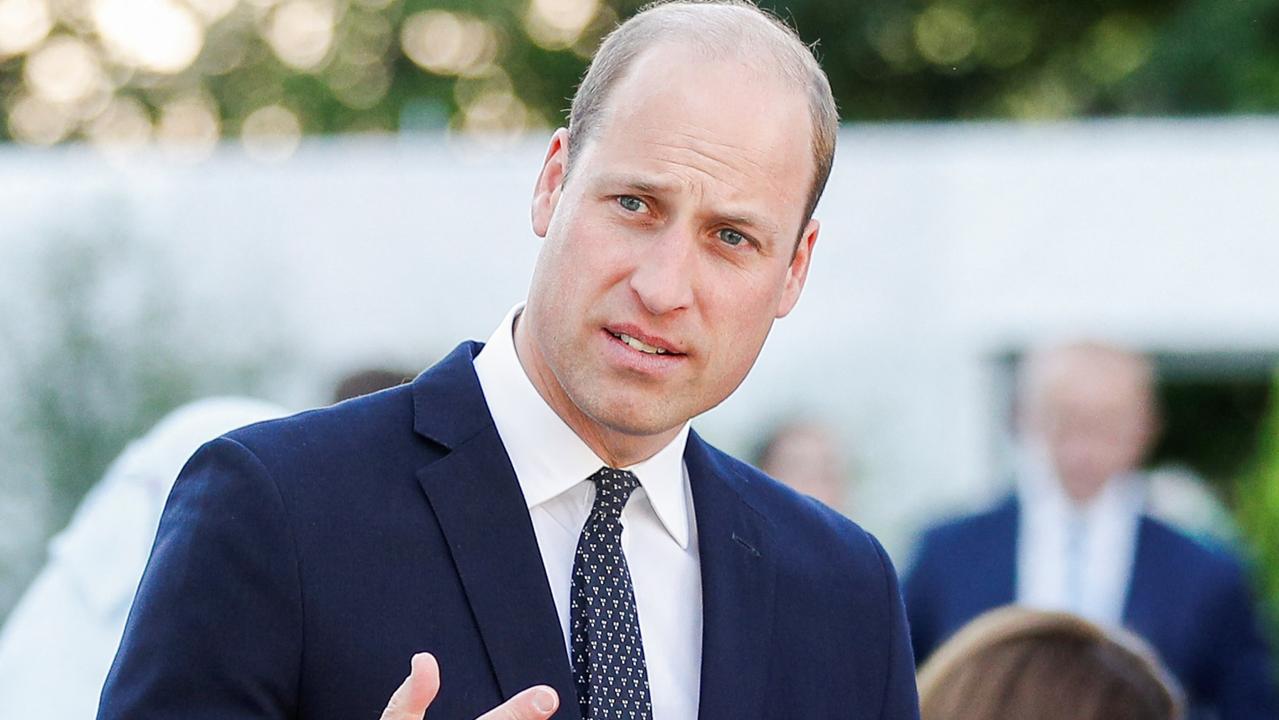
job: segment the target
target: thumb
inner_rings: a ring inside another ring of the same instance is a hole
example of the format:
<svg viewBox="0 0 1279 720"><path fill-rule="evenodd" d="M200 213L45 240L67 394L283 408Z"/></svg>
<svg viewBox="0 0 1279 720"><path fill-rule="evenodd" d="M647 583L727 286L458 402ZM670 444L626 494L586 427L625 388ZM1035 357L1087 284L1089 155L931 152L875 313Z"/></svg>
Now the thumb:
<svg viewBox="0 0 1279 720"><path fill-rule="evenodd" d="M411 658L411 673L392 695L382 715L380 720L422 720L427 709L436 696L440 686L440 676L438 664L435 658L429 653L418 653Z"/></svg>
<svg viewBox="0 0 1279 720"><path fill-rule="evenodd" d="M519 693L504 703L485 714L476 720L546 720L552 716L559 707L558 695L555 690L547 686L534 686Z"/></svg>

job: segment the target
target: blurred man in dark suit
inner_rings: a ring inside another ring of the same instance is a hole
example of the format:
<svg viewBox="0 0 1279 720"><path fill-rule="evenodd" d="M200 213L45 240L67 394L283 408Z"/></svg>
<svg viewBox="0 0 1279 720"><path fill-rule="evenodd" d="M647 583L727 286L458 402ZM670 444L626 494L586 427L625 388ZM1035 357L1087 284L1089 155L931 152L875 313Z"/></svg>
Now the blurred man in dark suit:
<svg viewBox="0 0 1279 720"><path fill-rule="evenodd" d="M1158 431L1152 365L1141 356L1102 344L1080 343L1031 353L1020 375L1018 410L1021 440L1016 492L989 511L953 520L926 532L905 587L915 653L920 662L962 625L990 608L1015 603L1035 608L1071 612L1104 625L1125 627L1146 638L1185 687L1193 708L1227 720L1278 718L1269 650L1261 637L1245 572L1225 550L1199 544L1144 512L1144 481L1138 470Z"/></svg>

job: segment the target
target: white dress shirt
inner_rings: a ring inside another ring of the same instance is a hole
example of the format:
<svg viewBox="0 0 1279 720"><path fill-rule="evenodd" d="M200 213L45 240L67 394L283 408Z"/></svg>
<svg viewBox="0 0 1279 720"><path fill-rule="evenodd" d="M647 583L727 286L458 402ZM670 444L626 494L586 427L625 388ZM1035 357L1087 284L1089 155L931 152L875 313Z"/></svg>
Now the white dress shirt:
<svg viewBox="0 0 1279 720"><path fill-rule="evenodd" d="M686 423L677 436L654 456L628 468L640 481L622 513L622 545L633 582L650 687L654 720L691 720L698 715L702 632L702 602L700 564L691 492L683 459L688 430ZM577 543L594 501L596 487L587 479L606 464L560 419L535 389L520 363L513 341L513 325L523 306L513 308L474 361L475 369L486 401L525 497L569 653L571 657L570 614L571 577Z"/></svg>
<svg viewBox="0 0 1279 720"><path fill-rule="evenodd" d="M1021 508L1017 550L1017 603L1040 609L1069 611L1105 626L1120 627L1135 557L1137 533L1145 499L1142 477L1131 474L1110 479L1096 497L1083 506L1075 504L1064 491L1043 450L1028 448L1023 450L1017 484Z"/></svg>

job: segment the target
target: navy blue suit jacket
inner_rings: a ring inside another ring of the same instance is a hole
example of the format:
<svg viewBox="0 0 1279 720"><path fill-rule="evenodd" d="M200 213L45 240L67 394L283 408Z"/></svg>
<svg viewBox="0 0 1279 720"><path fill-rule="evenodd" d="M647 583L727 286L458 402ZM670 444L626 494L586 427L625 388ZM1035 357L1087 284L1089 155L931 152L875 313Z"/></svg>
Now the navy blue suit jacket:
<svg viewBox="0 0 1279 720"><path fill-rule="evenodd" d="M560 718L579 719L571 667L525 501L482 394L471 362L481 345L469 342L410 384L334 406L242 429L207 444L188 463L173 490L113 668L103 691L99 720L296 718L344 720L376 717L406 674L411 653L430 650L439 658L443 685L427 716L433 720L471 720L528 686L548 683L561 694ZM839 718L910 720L918 717L911 651L894 569L877 541L846 519L707 445L690 432L685 457L695 505L703 588L703 651L699 718Z"/></svg>
<svg viewBox="0 0 1279 720"><path fill-rule="evenodd" d="M1153 518L1144 515L1139 522L1134 564L1123 611L1123 625L1150 643L1184 688L1197 711L1212 709L1224 720L1275 720L1279 715L1273 687L1270 654L1262 638L1245 574L1238 563L1224 552L1209 549ZM1010 497L990 511L950 521L926 532L904 585L914 651L921 661L958 629L981 613L1014 602L1019 503Z"/></svg>

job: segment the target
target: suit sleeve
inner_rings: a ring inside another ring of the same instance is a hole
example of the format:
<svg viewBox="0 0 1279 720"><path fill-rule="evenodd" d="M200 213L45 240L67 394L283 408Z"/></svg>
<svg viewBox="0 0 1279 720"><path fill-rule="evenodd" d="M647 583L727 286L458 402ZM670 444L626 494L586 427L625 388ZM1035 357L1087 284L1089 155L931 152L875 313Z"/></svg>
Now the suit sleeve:
<svg viewBox="0 0 1279 720"><path fill-rule="evenodd" d="M915 661L920 664L930 655L937 642L937 632L932 617L931 604L935 592L928 586L932 573L929 565L930 557L930 536L926 535L917 550L913 565L904 578L902 583L907 617Z"/></svg>
<svg viewBox="0 0 1279 720"><path fill-rule="evenodd" d="M898 583L897 574L888 556L877 540L873 542L884 572L886 584L887 623L889 630L889 641L885 661L887 673L880 716L882 720L918 720L920 716L916 684L915 667L904 606Z"/></svg>
<svg viewBox="0 0 1279 720"><path fill-rule="evenodd" d="M300 568L283 497L264 466L253 453L232 439L222 438L201 447L182 471L163 512L152 554L137 593L117 656L102 692L98 720L144 720L162 718L237 720L286 718L295 716L302 646L302 614Z"/></svg>
<svg viewBox="0 0 1279 720"><path fill-rule="evenodd" d="M1262 634L1259 619L1254 609L1254 601L1243 568L1231 561L1226 576L1217 584L1219 589L1206 613L1204 629L1212 634L1205 640L1203 647L1213 648L1209 678L1209 701L1215 706L1221 720L1249 720L1255 718L1279 718L1279 700L1274 683L1275 671L1272 655Z"/></svg>

